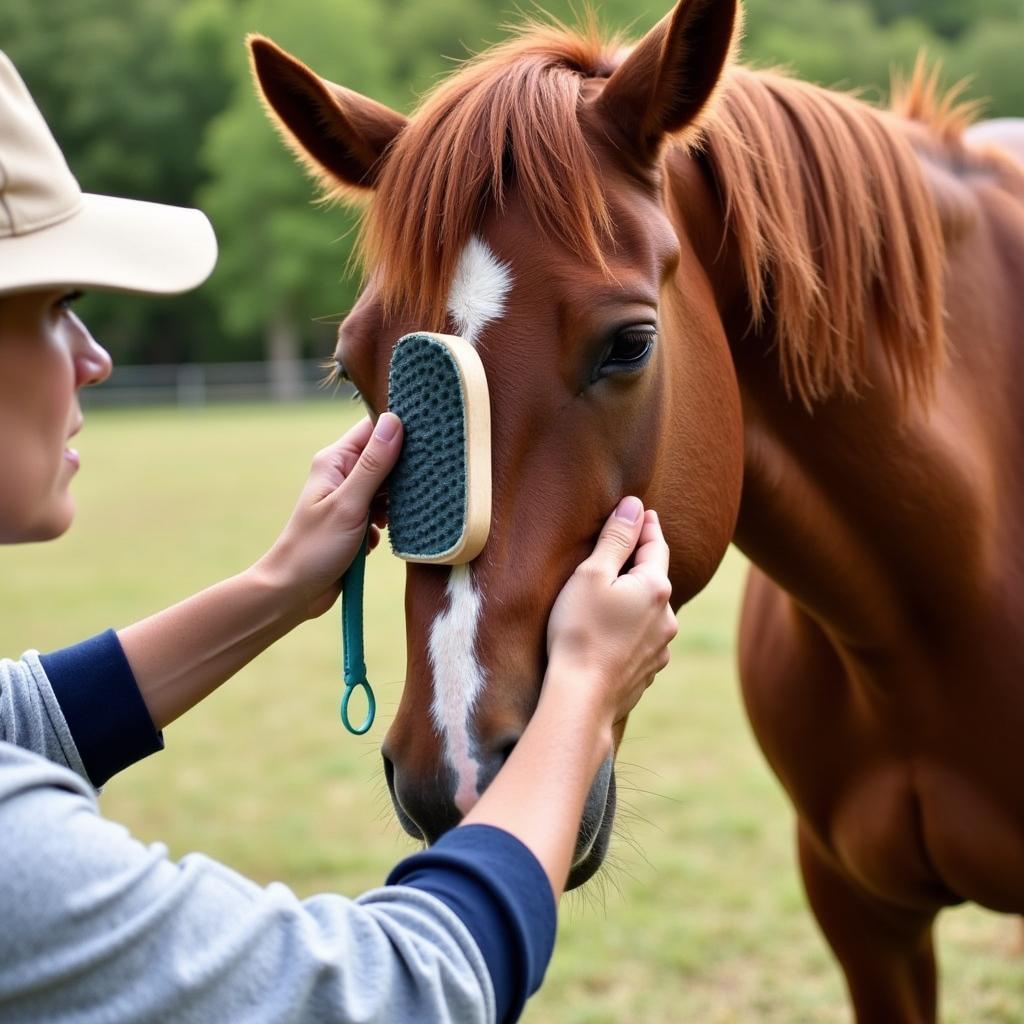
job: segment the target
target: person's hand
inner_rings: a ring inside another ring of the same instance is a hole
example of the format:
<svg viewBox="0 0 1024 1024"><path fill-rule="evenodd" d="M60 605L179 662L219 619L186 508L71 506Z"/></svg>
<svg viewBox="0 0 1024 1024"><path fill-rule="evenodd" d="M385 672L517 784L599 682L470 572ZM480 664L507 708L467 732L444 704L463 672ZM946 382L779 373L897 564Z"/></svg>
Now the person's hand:
<svg viewBox="0 0 1024 1024"><path fill-rule="evenodd" d="M316 453L308 479L289 521L271 549L257 565L294 600L305 615L313 618L331 608L341 591L340 580L358 552L372 514L374 523L370 525L370 548L377 544L384 514L382 502L374 500L397 459L402 445L402 424L393 413L383 413L375 426L368 417L349 430L340 440Z"/></svg>
<svg viewBox="0 0 1024 1024"><path fill-rule="evenodd" d="M645 509L637 497L625 497L607 521L592 553L576 570L557 598L549 618L547 634L548 666L544 687L568 691L574 701L597 702L598 719L610 726L626 718L656 674L669 663L668 645L679 629L670 606L671 586L668 576L669 552L655 511ZM634 563L628 572L619 575L632 554Z"/></svg>

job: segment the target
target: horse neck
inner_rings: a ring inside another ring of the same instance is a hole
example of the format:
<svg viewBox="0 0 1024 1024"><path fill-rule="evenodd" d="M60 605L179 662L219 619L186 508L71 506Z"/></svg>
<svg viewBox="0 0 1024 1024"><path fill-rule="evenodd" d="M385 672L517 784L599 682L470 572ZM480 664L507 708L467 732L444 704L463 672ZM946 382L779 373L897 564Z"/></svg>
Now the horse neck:
<svg viewBox="0 0 1024 1024"><path fill-rule="evenodd" d="M725 213L708 160L675 150L666 155L666 206L683 244L692 246L712 285L733 358L742 400L745 445L743 495L734 541L741 550L838 641L869 650L902 645L913 632L931 634L956 605L977 569L982 512L956 416L939 415L905 402L881 352L869 353L867 376L857 395L841 393L808 406L785 383L771 314L751 329L751 298L745 285L739 241L729 230L722 236ZM948 397L940 394L936 405L949 407Z"/></svg>

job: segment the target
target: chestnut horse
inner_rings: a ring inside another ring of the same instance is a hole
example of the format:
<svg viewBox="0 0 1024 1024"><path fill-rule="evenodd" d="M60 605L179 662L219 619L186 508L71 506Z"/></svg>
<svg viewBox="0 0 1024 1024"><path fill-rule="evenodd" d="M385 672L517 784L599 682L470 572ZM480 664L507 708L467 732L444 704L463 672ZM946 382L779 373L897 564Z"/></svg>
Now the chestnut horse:
<svg viewBox="0 0 1024 1024"><path fill-rule="evenodd" d="M407 567L408 679L384 748L386 774L400 822L428 843L459 820L507 756L533 710L545 667L545 621L554 598L620 494L634 492L659 511L672 551L673 602L681 606L709 580L731 538L752 560L739 637L743 693L758 740L796 807L799 859L811 905L844 970L860 1022L934 1021L937 1009L932 927L938 910L969 899L1003 912L1024 912L1024 789L1019 756L1024 708L1024 172L1007 152L971 145L967 114L920 68L890 111L734 61L737 0L684 0L632 50L596 34L537 26L474 59L439 86L409 118L323 79L263 38L250 41L260 88L287 141L333 193L367 203L361 242L368 284L340 330L336 359L374 413L384 408L389 355L398 336L420 328L462 333L478 347L493 393L494 530L482 554L467 568ZM615 807L612 764L594 780L570 882L583 883L603 860Z"/></svg>

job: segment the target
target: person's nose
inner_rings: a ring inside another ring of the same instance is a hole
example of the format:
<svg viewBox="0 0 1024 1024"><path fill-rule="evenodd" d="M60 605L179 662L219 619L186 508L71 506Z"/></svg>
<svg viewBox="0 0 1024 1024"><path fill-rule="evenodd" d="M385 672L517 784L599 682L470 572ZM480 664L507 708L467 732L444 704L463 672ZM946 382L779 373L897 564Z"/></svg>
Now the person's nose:
<svg viewBox="0 0 1024 1024"><path fill-rule="evenodd" d="M112 371L112 359L108 352L94 339L86 326L79 320L76 326L75 353L76 383L79 388L98 384L108 379Z"/></svg>

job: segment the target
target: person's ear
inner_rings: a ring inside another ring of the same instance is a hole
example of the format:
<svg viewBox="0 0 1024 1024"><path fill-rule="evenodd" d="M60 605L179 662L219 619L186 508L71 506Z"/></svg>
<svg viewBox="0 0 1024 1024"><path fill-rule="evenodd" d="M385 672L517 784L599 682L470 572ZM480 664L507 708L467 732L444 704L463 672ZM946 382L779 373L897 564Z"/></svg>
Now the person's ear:
<svg viewBox="0 0 1024 1024"><path fill-rule="evenodd" d="M303 63L266 38L255 34L247 38L253 70L259 92L286 142L306 165L330 190L356 192L374 189L385 152L408 122L403 115L367 97L321 78Z"/></svg>
<svg viewBox="0 0 1024 1024"><path fill-rule="evenodd" d="M737 0L679 0L674 9L646 34L611 76L603 91L593 101L600 116L607 120L618 143L629 147L643 159L655 159L664 137L696 123L716 89L739 33L740 14Z"/></svg>

